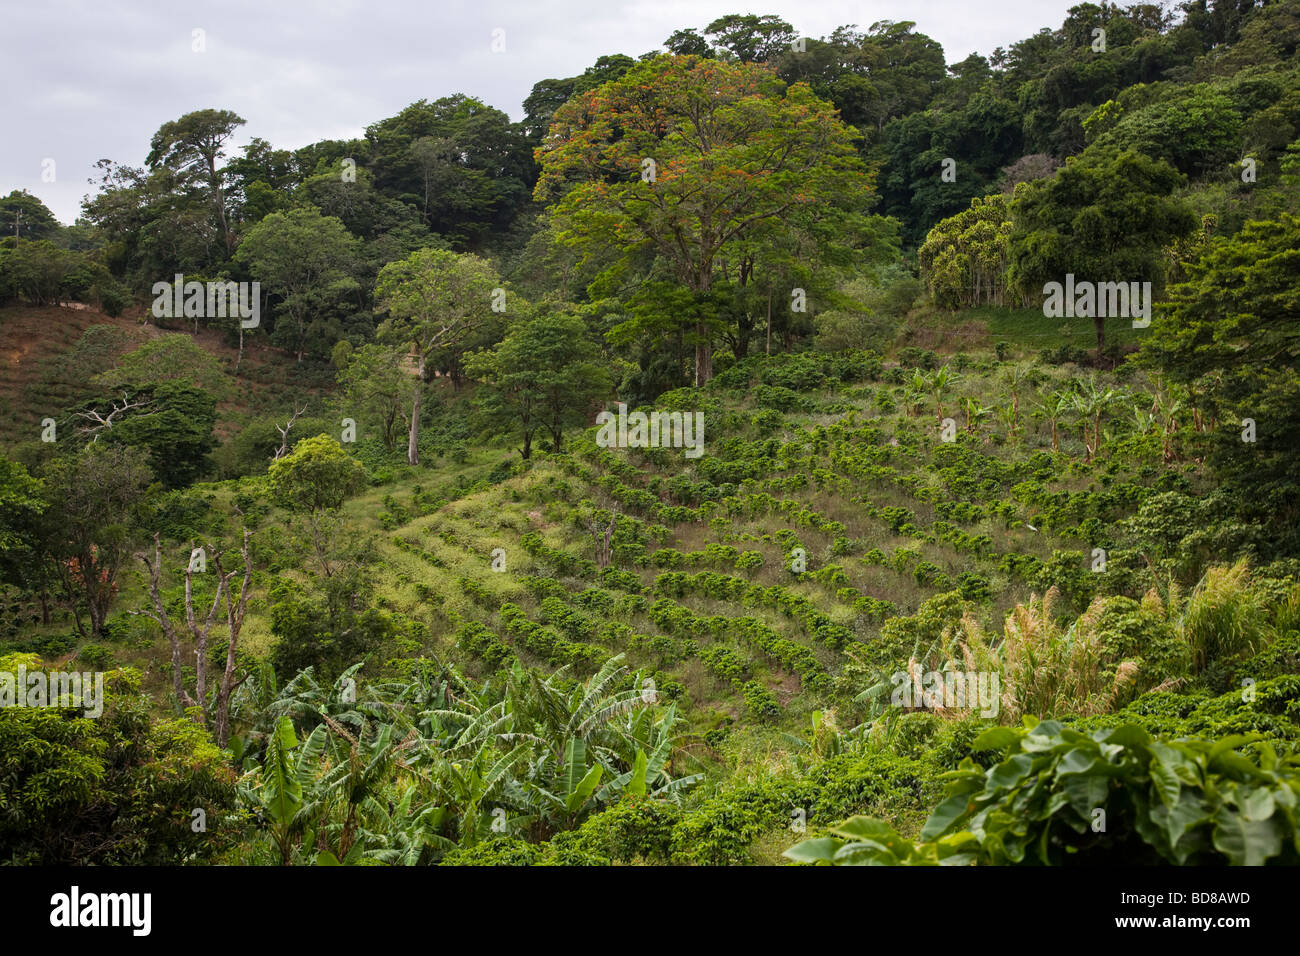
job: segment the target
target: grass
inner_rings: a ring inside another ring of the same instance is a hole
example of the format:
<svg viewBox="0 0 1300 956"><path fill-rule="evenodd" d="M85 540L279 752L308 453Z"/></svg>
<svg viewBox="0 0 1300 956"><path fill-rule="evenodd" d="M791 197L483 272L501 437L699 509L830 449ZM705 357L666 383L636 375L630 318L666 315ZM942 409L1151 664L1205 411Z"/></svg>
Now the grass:
<svg viewBox="0 0 1300 956"><path fill-rule="evenodd" d="M901 334L901 342L950 354L961 351L990 350L1000 342L1009 342L1015 354L1034 355L1044 349L1055 350L1065 346L1072 346L1090 351L1095 350L1096 334L1093 319L1085 317L1049 318L1043 316L1041 308L1012 308L980 306L954 313L932 308L916 309L908 319ZM1106 321L1106 342L1125 346L1138 344L1147 330L1134 329L1129 319L1114 319ZM921 344L928 332L935 344Z"/></svg>

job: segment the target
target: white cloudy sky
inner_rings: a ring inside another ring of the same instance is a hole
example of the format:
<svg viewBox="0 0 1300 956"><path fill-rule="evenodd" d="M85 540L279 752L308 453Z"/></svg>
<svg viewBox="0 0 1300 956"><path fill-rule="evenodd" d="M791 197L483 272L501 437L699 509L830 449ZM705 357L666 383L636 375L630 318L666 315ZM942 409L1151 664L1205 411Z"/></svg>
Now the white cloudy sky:
<svg viewBox="0 0 1300 956"><path fill-rule="evenodd" d="M773 13L788 21L803 35L818 37L850 22L864 28L878 20L910 20L943 45L948 63L1008 45L1046 26L1057 27L1076 0L536 0L360 0L179 2L168 0L105 3L101 0L44 0L7 7L2 16L5 94L0 100L0 196L21 187L39 196L64 223L75 219L96 159L105 158L142 166L151 136L162 123L198 108L232 109L247 120L236 147L255 135L288 149L318 140L359 136L368 125L421 98L433 99L458 92L474 95L519 120L522 100L539 79L576 75L602 54L625 53L634 57L657 48L675 28L699 28L727 13ZM504 29L505 52L491 52L492 32ZM53 158L55 182L42 182L42 162ZM192 51L194 30L205 31L206 51Z"/></svg>

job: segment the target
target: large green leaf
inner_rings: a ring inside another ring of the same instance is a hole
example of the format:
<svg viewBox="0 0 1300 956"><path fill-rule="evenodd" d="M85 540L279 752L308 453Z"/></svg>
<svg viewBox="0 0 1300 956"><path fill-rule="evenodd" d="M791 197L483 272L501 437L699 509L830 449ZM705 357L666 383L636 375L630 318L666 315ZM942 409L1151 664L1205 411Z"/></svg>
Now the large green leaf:
<svg viewBox="0 0 1300 956"><path fill-rule="evenodd" d="M599 765L594 765L578 784L575 790L568 794L565 801L566 807L570 813L576 813L587 801L598 785L604 769Z"/></svg>
<svg viewBox="0 0 1300 956"><path fill-rule="evenodd" d="M947 831L952 824L966 813L970 804L966 794L960 793L949 797L940 803L935 809L925 824L921 832L921 839L927 841L935 839Z"/></svg>
<svg viewBox="0 0 1300 956"><path fill-rule="evenodd" d="M804 841L785 850L783 856L797 862L820 864L831 864L835 857L836 852L843 845L842 841L829 837L823 837Z"/></svg>
<svg viewBox="0 0 1300 956"><path fill-rule="evenodd" d="M627 788L628 793L637 796L644 796L646 792L647 758L644 752L638 748L634 762L632 776Z"/></svg>
<svg viewBox="0 0 1300 956"><path fill-rule="evenodd" d="M288 716L281 716L268 744L263 776L262 802L266 813L277 824L286 825L291 821L303 802L302 789L289 753L297 744L292 722Z"/></svg>
<svg viewBox="0 0 1300 956"><path fill-rule="evenodd" d="M1240 814L1223 806L1216 815L1213 840L1214 846L1228 857L1233 865L1258 866L1280 853L1284 835L1276 818L1260 821L1250 821Z"/></svg>

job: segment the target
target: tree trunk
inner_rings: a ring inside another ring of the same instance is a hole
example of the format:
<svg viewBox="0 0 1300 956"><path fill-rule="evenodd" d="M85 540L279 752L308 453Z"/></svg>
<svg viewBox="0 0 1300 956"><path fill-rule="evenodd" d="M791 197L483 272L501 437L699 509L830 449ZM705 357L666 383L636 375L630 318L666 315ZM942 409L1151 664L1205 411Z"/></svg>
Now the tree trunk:
<svg viewBox="0 0 1300 956"><path fill-rule="evenodd" d="M239 600L235 601L228 582L236 572L232 571L228 576L223 573L220 555L213 556L221 579L224 583L229 639L225 666L215 703L215 722L214 732L218 746L223 748L227 746L230 734L229 705L232 692L242 681L236 682L234 678L239 637L246 610L247 597L251 588L252 570L249 542L251 531L244 529L241 553L244 564L244 573Z"/></svg>
<svg viewBox="0 0 1300 956"><path fill-rule="evenodd" d="M769 291L767 313L767 322L766 337L765 354L770 355L771 336L772 324L772 290L769 285Z"/></svg>
<svg viewBox="0 0 1300 956"><path fill-rule="evenodd" d="M208 156L210 182L221 228L223 242L226 248L227 258L233 253L233 236L230 232L224 207L224 196L215 167L216 156L213 154Z"/></svg>
<svg viewBox="0 0 1300 956"><path fill-rule="evenodd" d="M166 611L160 592L159 582L162 562L159 534L154 534L154 558L152 563L144 553L137 555L149 571L150 580L148 591L155 610L152 614L144 612L159 624L169 643L171 655L173 692L181 706L193 706L194 702L185 690L182 682L183 663L179 639L174 627Z"/></svg>
<svg viewBox="0 0 1300 956"><path fill-rule="evenodd" d="M742 360L747 357L749 344L754 323L750 314L746 312L738 317L738 333L735 346L735 355L737 360Z"/></svg>
<svg viewBox="0 0 1300 956"><path fill-rule="evenodd" d="M695 348L695 376L694 383L697 387L705 384L712 378L713 372L712 343L707 340L706 324L702 322L697 322L696 331L699 338Z"/></svg>
<svg viewBox="0 0 1300 956"><path fill-rule="evenodd" d="M396 422L398 415L396 409L392 409L386 416L384 420L384 442L386 450L390 452L394 449L396 438Z"/></svg>
<svg viewBox="0 0 1300 956"><path fill-rule="evenodd" d="M234 678L239 638L251 586L252 570L249 542L251 531L244 529L241 551L244 567L243 585L237 602L229 585L238 571L224 572L221 553L214 551L213 558L217 574L217 586L214 600L201 625L194 608L193 567L187 567L185 574L185 608L187 628L194 640L196 667L194 697L187 692L182 679L183 661L179 637L161 596L160 581L162 566L161 548L158 533L154 537L154 553L152 561L145 552L137 555L149 571L148 591L154 610L141 612L159 624L170 646L173 690L178 701L183 707L199 707L198 721L207 727L207 657L208 637L224 596L229 637L225 667L214 698L214 735L219 746L226 747L230 731L229 702L233 691L241 682Z"/></svg>
<svg viewBox="0 0 1300 956"><path fill-rule="evenodd" d="M413 392L412 405L412 414L410 419L408 441L408 461L411 466L419 465L418 441L419 437L419 426L424 378L424 358L421 354L418 364L418 373Z"/></svg>
<svg viewBox="0 0 1300 956"><path fill-rule="evenodd" d="M703 318L698 318L696 326L697 342L695 350L695 383L697 387L705 384L713 377L713 349L709 330ZM695 291L697 300L697 308L702 308L704 296L708 293L711 287L711 263L704 263L699 273L698 287Z"/></svg>

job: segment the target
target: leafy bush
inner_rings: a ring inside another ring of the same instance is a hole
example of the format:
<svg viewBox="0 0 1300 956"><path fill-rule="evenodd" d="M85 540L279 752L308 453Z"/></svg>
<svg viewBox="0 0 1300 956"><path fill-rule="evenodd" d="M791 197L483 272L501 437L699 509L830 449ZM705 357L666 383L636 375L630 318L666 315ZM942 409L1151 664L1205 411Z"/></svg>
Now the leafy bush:
<svg viewBox="0 0 1300 956"><path fill-rule="evenodd" d="M838 865L1054 865L1104 863L1111 865L1251 865L1300 863L1300 832L1297 828L1297 803L1300 798L1300 756L1278 757L1266 746L1256 762L1236 751L1254 737L1236 734L1218 741L1156 739L1135 723L1083 735L1056 722L1027 719L1025 728L990 728L974 743L977 749L999 749L1005 758L987 771L968 761L947 777L946 796L923 827L920 843L912 843L883 821L858 816L833 829L833 835L805 841L785 853L796 861Z"/></svg>
<svg viewBox="0 0 1300 956"><path fill-rule="evenodd" d="M447 852L439 863L445 866L528 866L537 862L541 852L539 847L515 836L496 836L467 847L458 847Z"/></svg>
<svg viewBox="0 0 1300 956"><path fill-rule="evenodd" d="M140 674L133 670L116 670L105 676L103 714L92 720L79 712L50 708L0 708L0 780L5 781L4 812L0 816L0 859L7 863L55 865L159 865L204 860L219 852L232 834L212 822L235 805L235 782L225 754L211 742L206 731L186 717L162 721L153 716L150 699L140 692ZM33 672L41 666L36 656L0 657L0 670L13 674L21 663ZM208 831L194 832L191 809L203 808L208 818Z"/></svg>
<svg viewBox="0 0 1300 956"><path fill-rule="evenodd" d="M749 681L744 685L743 690L747 712L752 719L761 722L770 721L780 716L781 709L776 697L765 687L757 681Z"/></svg>
<svg viewBox="0 0 1300 956"><path fill-rule="evenodd" d="M800 810L807 826L826 825L851 813L869 812L888 817L896 825L911 828L913 817L923 817L924 809L940 794L932 764L881 752L836 755L817 764L804 777L769 777L721 791L687 812L673 831L671 860L676 864L725 865L753 863L749 848L757 838L778 828L794 836L790 826Z"/></svg>
<svg viewBox="0 0 1300 956"><path fill-rule="evenodd" d="M578 846L587 853L606 862L666 862L669 858L673 829L683 816L683 809L677 804L640 797L627 796L620 802L586 820L576 832L579 836Z"/></svg>

